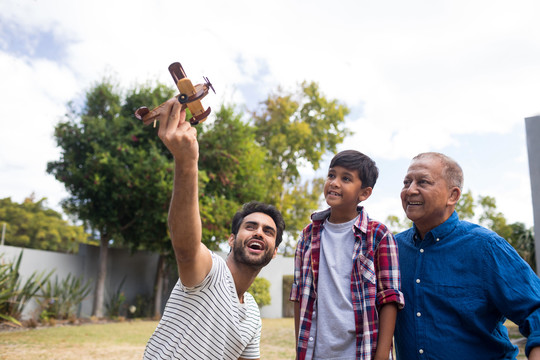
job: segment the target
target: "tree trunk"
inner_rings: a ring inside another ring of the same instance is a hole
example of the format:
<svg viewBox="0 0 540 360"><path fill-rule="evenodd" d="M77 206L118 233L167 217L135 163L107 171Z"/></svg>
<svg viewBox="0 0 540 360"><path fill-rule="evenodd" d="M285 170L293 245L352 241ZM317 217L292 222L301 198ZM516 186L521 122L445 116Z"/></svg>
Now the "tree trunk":
<svg viewBox="0 0 540 360"><path fill-rule="evenodd" d="M108 245L110 238L107 234L101 232L100 246L100 250L98 267L98 271L95 290L94 294L92 315L102 319L103 315L104 294L105 284L107 272Z"/></svg>
<svg viewBox="0 0 540 360"><path fill-rule="evenodd" d="M164 255L160 254L159 258L158 263L155 282L154 307L154 313L153 318L158 321L161 317L162 297L163 296L164 280L166 263Z"/></svg>

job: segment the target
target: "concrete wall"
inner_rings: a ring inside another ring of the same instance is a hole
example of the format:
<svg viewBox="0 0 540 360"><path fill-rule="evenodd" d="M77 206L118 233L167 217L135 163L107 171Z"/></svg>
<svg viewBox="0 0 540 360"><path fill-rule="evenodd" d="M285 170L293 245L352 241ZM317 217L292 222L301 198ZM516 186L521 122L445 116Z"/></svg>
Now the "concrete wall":
<svg viewBox="0 0 540 360"><path fill-rule="evenodd" d="M533 117L525 118L526 128L527 145L528 151L529 167L531 186L531 190L533 206L535 238L536 260L536 266L537 272L540 276L540 193L540 116Z"/></svg>
<svg viewBox="0 0 540 360"><path fill-rule="evenodd" d="M66 254L48 251L15 247L5 245L0 247L3 261L15 261L22 250L23 252L20 270L21 277L23 281L36 271L38 272L55 270L52 276L53 281L56 275L60 281L70 274L75 277L83 276L84 281L92 280L92 290L89 296L83 302L78 312L78 317L90 317L92 310L92 301L97 273L97 267L99 255L99 247L81 245L78 254ZM137 295L143 295L152 296L155 276L157 268L158 255L145 252L130 254L127 250L117 249L109 249L107 268L108 276L105 283L105 299L115 292L124 277L126 278L122 289L126 297L126 305L134 304ZM39 316L36 304L32 302L25 307L23 314L23 319Z"/></svg>
<svg viewBox="0 0 540 360"><path fill-rule="evenodd" d="M22 250L23 252L20 271L23 281L36 271L38 272L55 270L52 279L56 276L61 280L69 274L76 277L83 276L84 281L92 280L92 291L86 300L82 304L78 313L78 317L89 317L92 311L92 303L99 256L99 247L81 245L78 254L68 254L32 249L26 249L4 245L0 247L0 254L3 261L15 261ZM155 254L146 252L139 252L132 254L123 249L109 249L107 268L107 278L105 284L105 301L118 287L125 277L125 281L122 290L126 297L126 305L134 304L137 295L152 296L159 257ZM261 308L261 316L267 318L282 318L283 295L282 288L282 279L284 275L292 275L294 270L293 258L287 258L279 255L258 274L270 281L271 304ZM23 313L23 319L39 316L35 303L30 303ZM173 274L170 279L162 307L163 308L170 292L177 280L177 276ZM226 258L227 253L218 253L221 257Z"/></svg>

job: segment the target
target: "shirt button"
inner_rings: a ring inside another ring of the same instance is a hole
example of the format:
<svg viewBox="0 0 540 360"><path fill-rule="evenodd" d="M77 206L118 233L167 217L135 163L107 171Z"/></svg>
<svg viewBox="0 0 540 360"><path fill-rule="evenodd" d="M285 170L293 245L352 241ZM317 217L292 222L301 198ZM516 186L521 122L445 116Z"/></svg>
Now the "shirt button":
<svg viewBox="0 0 540 360"><path fill-rule="evenodd" d="M423 354L424 352L423 348L422 350L421 348L419 351L420 354Z"/></svg>
<svg viewBox="0 0 540 360"><path fill-rule="evenodd" d="M420 283L422 281L420 279L416 279L416 283Z"/></svg>
<svg viewBox="0 0 540 360"><path fill-rule="evenodd" d="M436 241L439 242L441 240L438 238L436 238Z"/></svg>
<svg viewBox="0 0 540 360"><path fill-rule="evenodd" d="M313 341L314 339L315 338L311 337L310 336L309 341Z"/></svg>
<svg viewBox="0 0 540 360"><path fill-rule="evenodd" d="M420 252L423 253L424 253L424 249L420 249Z"/></svg>
<svg viewBox="0 0 540 360"><path fill-rule="evenodd" d="M416 317L421 317L421 313L419 312L418 311L416 315L418 316Z"/></svg>

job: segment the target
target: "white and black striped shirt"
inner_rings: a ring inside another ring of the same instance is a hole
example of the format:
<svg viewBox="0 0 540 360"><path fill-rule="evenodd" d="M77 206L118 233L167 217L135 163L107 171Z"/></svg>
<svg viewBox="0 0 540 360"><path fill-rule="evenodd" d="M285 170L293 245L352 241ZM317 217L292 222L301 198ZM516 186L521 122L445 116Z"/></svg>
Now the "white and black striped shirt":
<svg viewBox="0 0 540 360"><path fill-rule="evenodd" d="M202 283L194 287L184 287L179 280L171 293L161 320L147 344L143 359L198 359L202 360L217 359L232 359L236 360L240 357L248 359L256 359L260 357L259 348L261 329L261 322L259 309L253 297L248 293L244 293L244 304L239 303L233 278L231 273L223 259L212 252L213 265L211 270Z"/></svg>

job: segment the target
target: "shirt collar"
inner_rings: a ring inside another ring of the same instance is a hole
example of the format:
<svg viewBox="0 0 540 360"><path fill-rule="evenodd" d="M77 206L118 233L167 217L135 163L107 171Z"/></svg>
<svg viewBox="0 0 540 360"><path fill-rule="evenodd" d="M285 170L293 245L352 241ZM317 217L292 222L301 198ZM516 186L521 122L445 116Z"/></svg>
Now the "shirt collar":
<svg viewBox="0 0 540 360"><path fill-rule="evenodd" d="M367 213L363 210L363 206L358 206L357 209L358 214L360 215L357 220L353 225L356 231L360 231L367 234L367 227L369 219ZM327 208L326 210L315 212L311 215L311 218L314 223L318 223L323 224L325 219L329 218L331 212L331 208Z"/></svg>
<svg viewBox="0 0 540 360"><path fill-rule="evenodd" d="M455 210L448 219L440 225L431 230L424 236L424 240L431 239L442 239L449 235L454 229L457 225L459 221L459 216ZM415 224L413 224L414 232L414 238L417 242L420 238L418 234L418 231Z"/></svg>

